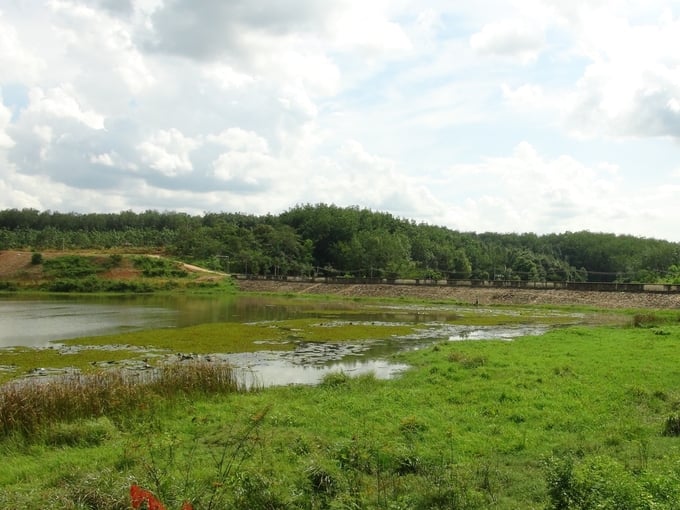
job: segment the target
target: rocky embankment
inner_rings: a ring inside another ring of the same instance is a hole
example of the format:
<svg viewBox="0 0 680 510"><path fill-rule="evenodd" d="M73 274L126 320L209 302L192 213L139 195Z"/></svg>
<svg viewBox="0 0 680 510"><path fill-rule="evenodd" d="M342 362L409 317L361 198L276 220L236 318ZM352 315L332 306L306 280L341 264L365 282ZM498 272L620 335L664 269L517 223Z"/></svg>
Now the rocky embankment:
<svg viewBox="0 0 680 510"><path fill-rule="evenodd" d="M604 292L561 290L550 290L504 289L414 285L360 284L336 284L291 282L264 280L238 280L237 285L241 290L253 292L334 295L345 297L366 297L407 298L429 300L450 300L463 303L486 305L500 304L565 305L580 305L607 308L619 308L680 309L680 294L652 293Z"/></svg>

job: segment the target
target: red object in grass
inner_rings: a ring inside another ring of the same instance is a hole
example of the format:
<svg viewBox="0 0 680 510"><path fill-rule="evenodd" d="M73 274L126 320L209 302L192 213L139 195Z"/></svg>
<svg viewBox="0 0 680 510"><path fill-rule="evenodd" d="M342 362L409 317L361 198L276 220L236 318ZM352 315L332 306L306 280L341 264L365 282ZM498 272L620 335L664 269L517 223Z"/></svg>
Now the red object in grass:
<svg viewBox="0 0 680 510"><path fill-rule="evenodd" d="M165 506L149 491L142 488L135 484L130 486L130 493L132 508L136 510L141 509L143 503L146 503L148 510L166 510Z"/></svg>

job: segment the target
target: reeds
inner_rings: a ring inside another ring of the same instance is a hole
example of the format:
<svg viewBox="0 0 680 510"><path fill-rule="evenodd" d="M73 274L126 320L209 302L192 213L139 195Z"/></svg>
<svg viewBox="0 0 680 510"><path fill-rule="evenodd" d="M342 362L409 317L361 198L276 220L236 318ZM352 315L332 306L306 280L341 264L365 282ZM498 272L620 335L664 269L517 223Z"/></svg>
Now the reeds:
<svg viewBox="0 0 680 510"><path fill-rule="evenodd" d="M80 374L56 377L43 380L27 380L15 381L0 387L0 436L4 437L17 432L27 436L34 435L47 426L60 422L146 410L160 399L183 395L234 392L242 389L233 367L225 363L197 361L196 362L170 364L142 372L113 370L84 375Z"/></svg>

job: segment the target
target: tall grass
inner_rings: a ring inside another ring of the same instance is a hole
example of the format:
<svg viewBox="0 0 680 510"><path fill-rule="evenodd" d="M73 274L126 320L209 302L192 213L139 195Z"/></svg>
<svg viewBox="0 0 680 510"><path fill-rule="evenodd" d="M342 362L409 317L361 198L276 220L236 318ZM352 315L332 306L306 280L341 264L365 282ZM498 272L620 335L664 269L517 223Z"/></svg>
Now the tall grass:
<svg viewBox="0 0 680 510"><path fill-rule="evenodd" d="M148 409L158 400L183 395L236 392L242 389L232 367L226 363L203 362L192 362L165 365L159 368L143 372L120 371L103 371L95 374L62 376L44 380L23 380L9 383L0 388L0 436L4 437L17 432L27 436L34 435L50 425L79 419L113 415Z"/></svg>

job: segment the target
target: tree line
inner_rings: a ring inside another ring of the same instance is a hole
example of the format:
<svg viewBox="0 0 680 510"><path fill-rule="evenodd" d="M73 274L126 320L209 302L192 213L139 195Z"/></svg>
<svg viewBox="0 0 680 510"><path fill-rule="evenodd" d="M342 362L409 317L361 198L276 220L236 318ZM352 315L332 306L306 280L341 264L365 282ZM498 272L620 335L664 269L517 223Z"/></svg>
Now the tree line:
<svg viewBox="0 0 680 510"><path fill-rule="evenodd" d="M542 235L531 233L484 233L464 232L396 217L390 214L357 207L342 207L326 204L307 204L296 206L278 215L256 215L223 212L194 215L178 212L149 210L142 212L124 211L116 213L68 213L30 209L9 209L0 211L0 249L48 250L154 248L184 259L228 272L274 276L320 275L377 278L453 279L680 283L680 243L641 237L584 231Z"/></svg>

